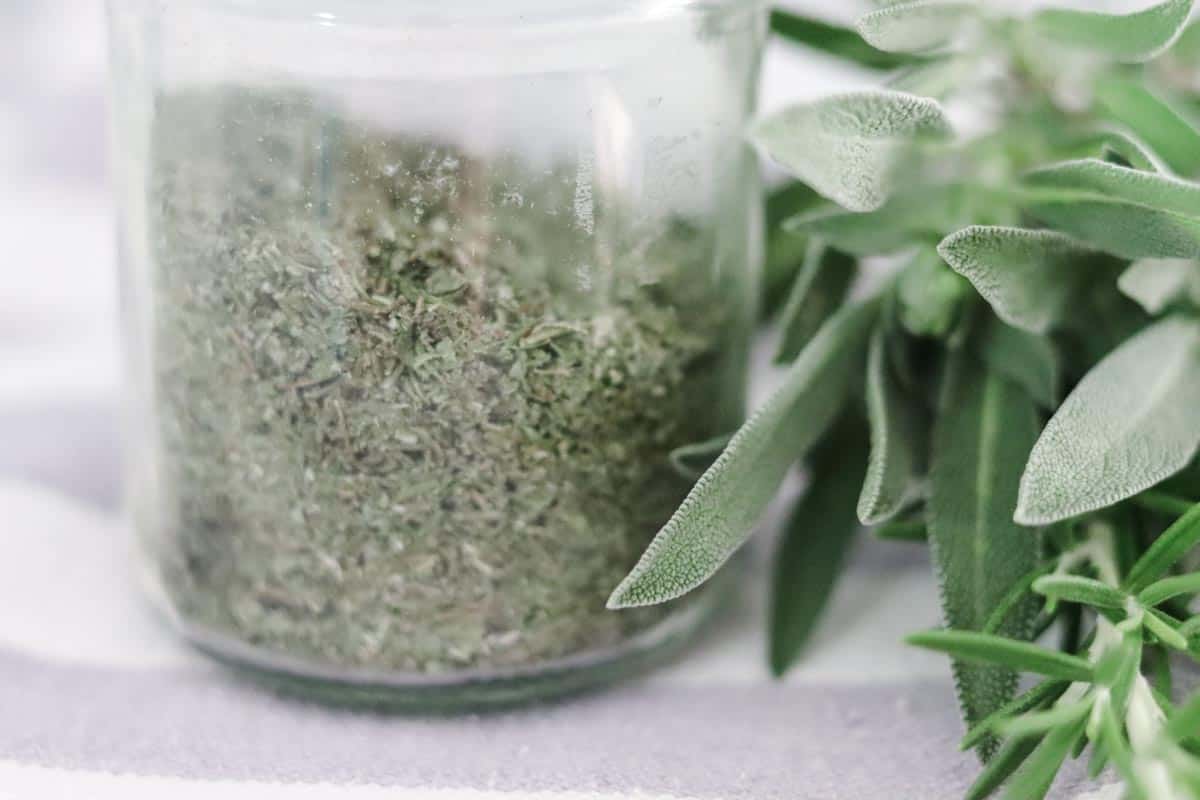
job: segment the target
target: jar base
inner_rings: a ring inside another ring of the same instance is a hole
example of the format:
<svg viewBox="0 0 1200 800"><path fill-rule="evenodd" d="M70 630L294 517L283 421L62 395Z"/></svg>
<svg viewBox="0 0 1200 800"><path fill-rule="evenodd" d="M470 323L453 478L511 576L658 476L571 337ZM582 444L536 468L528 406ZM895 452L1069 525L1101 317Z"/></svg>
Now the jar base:
<svg viewBox="0 0 1200 800"><path fill-rule="evenodd" d="M437 675L411 674L318 664L249 644L221 632L176 619L175 623L191 646L260 685L282 694L331 705L394 712L450 714L505 710L528 704L552 701L603 688L674 660L703 629L717 610L717 587L712 587L653 627L615 647L580 654L527 667L456 672Z"/></svg>

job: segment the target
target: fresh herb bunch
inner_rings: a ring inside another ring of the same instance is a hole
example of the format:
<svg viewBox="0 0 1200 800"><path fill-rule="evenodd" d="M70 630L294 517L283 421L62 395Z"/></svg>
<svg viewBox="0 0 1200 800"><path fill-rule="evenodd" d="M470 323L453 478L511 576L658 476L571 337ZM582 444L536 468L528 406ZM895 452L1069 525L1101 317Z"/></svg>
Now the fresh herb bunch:
<svg viewBox="0 0 1200 800"><path fill-rule="evenodd" d="M746 541L794 462L807 463L811 487L793 508L777 558L771 618L771 663L780 674L795 661L813 627L860 523L882 537L929 541L947 629L914 636L911 643L951 655L969 746L987 765L967 797L984 798L1005 785L1008 798L1042 798L1065 760L1091 746L1093 770L1115 766L1129 798L1200 798L1200 694L1176 707L1172 679L1183 661L1200 658L1200 619L1188 607L1200 589L1193 553L1200 541L1200 72L1200 29L1187 27L1193 0L1171 0L1128 16L1052 8L1019 18L967 1L877 3L853 32L783 12L772 15L777 34L872 68L895 69L883 89L842 94L799 105L759 122L753 138L800 180L771 196L767 306L781 309L779 362L788 366L782 387L735 435L676 453L681 467L708 461L692 492L609 601L613 609L656 604L681 596L707 580ZM1032 644L1055 626L1062 628L1059 650ZM1017 696L1021 674L1042 675L1046 681ZM950 111L977 132L957 134Z"/></svg>

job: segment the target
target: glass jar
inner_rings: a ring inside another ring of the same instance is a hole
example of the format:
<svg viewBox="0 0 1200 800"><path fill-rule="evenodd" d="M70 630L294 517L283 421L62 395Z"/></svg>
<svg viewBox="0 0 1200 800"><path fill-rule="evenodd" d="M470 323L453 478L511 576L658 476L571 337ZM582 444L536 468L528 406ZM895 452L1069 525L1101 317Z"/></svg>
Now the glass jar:
<svg viewBox="0 0 1200 800"><path fill-rule="evenodd" d="M474 707L563 693L604 682L661 657L694 631L713 603L704 594L665 608L607 612L604 601L690 488L669 462L672 449L732 431L741 420L747 346L755 315L759 191L755 159L744 144L765 27L761 8L749 0L408 0L109 0L129 394L129 499L153 591L190 641L221 659L310 692L421 707Z"/></svg>

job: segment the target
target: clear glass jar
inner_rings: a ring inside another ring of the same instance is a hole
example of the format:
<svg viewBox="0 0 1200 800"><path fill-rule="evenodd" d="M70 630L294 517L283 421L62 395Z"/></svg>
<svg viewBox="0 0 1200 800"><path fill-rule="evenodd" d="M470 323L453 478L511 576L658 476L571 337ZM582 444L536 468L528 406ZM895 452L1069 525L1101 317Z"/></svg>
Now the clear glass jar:
<svg viewBox="0 0 1200 800"><path fill-rule="evenodd" d="M421 707L473 707L557 694L604 682L661 657L697 627L712 602L704 594L666 608L610 613L604 601L690 487L668 461L672 449L730 431L740 423L748 341L755 314L759 192L755 160L742 139L752 108L765 20L753 0L319 0L110 0L117 166L130 390L129 502L155 593L191 641L218 657L306 691Z"/></svg>

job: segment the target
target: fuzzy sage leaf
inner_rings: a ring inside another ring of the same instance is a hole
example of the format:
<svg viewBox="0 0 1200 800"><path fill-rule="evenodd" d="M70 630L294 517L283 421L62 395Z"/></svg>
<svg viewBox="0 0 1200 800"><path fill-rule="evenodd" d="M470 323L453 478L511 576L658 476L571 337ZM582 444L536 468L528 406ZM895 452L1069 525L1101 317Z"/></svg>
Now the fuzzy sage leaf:
<svg viewBox="0 0 1200 800"><path fill-rule="evenodd" d="M1188 466L1200 446L1200 320L1182 316L1161 320L1117 349L1082 380L1047 426L1032 453L1022 479L1016 519L1023 524L1045 524L1099 509L1136 495Z"/></svg>
<svg viewBox="0 0 1200 800"><path fill-rule="evenodd" d="M1004 227L971 226L948 237L939 245L939 253L954 270L969 280L982 297L990 303L998 316L1009 324L1036 334L1045 334L1061 318L1073 290L1086 277L1086 267L1095 254L1069 237L1054 232Z"/></svg>
<svg viewBox="0 0 1200 800"><path fill-rule="evenodd" d="M956 631L981 631L988 622L993 609L1008 595L1010 588L1038 567L1038 535L1013 523L1020 471L1037 436L1038 422L1033 401L1013 383L979 366L965 349L950 356L934 432L928 508L930 535L946 625ZM958 661L954 668L960 702L968 726L983 719L1012 699L1016 686L1016 673L1003 667L979 666ZM1019 639L1030 637L1037 603L1027 602L1005 620L998 633Z"/></svg>
<svg viewBox="0 0 1200 800"><path fill-rule="evenodd" d="M829 320L788 371L783 386L735 435L715 464L706 472L665 527L658 534L637 565L613 593L608 604L613 609L661 603L682 596L709 579L746 540L792 464L823 434L836 416L854 377L860 372L870 332L877 317L880 303L876 299L844 309Z"/></svg>
<svg viewBox="0 0 1200 800"><path fill-rule="evenodd" d="M858 518L865 525L878 525L896 516L908 504L916 487L918 462L924 425L912 403L903 396L894 376L887 355L884 330L879 328L872 338L868 357L866 395L871 434L871 445L866 476L857 505Z"/></svg>
<svg viewBox="0 0 1200 800"><path fill-rule="evenodd" d="M1200 131L1186 113L1180 110L1179 104L1147 86L1144 82L1106 75L1096 86L1096 100L1101 109L1113 119L1127 127L1176 172L1188 176L1195 176L1200 170Z"/></svg>
<svg viewBox="0 0 1200 800"><path fill-rule="evenodd" d="M1150 59L1167 49L1181 33L1190 15L1193 0L1168 0L1132 14L1113 14L1082 10L1048 9L1038 12L1031 21L1032 28L1040 35L1069 46L1089 50L1122 62L1138 62Z"/></svg>
<svg viewBox="0 0 1200 800"><path fill-rule="evenodd" d="M1093 159L1062 163L1034 171L1027 176L1026 183L1032 189L1027 207L1036 217L1094 247L1123 258L1200 258L1200 185L1164 175L1137 170Z"/></svg>
<svg viewBox="0 0 1200 800"><path fill-rule="evenodd" d="M812 241L802 267L794 282L782 315L782 337L775 361L782 364L789 363L799 355L824 323L843 303L858 273L857 262L852 257L827 247L819 241Z"/></svg>
<svg viewBox="0 0 1200 800"><path fill-rule="evenodd" d="M1200 261L1177 259L1143 259L1130 266L1120 277L1118 284L1121 291L1140 305L1151 315L1161 314L1173 305L1188 305L1200 310Z"/></svg>
<svg viewBox="0 0 1200 800"><path fill-rule="evenodd" d="M909 161L915 145L923 141L946 139L950 134L950 124L940 105L929 99L896 91L876 90L840 94L792 107L763 120L754 128L753 137L777 161L826 197L852 211L873 211L884 204L902 167Z"/></svg>
<svg viewBox="0 0 1200 800"><path fill-rule="evenodd" d="M862 38L876 48L888 52L921 53L942 47L952 42L968 22L976 17L978 10L975 3L950 0L910 0L892 4L868 13L859 19L857 26Z"/></svg>
<svg viewBox="0 0 1200 800"><path fill-rule="evenodd" d="M783 675L794 662L809 639L827 603L860 526L855 514L855 506L868 449L865 427L857 413L846 413L828 436L815 447L809 462L812 479L804 496L797 502L790 515L776 556L770 620L770 663L774 675Z"/></svg>
<svg viewBox="0 0 1200 800"><path fill-rule="evenodd" d="M1061 371L1059 358L1051 341L1047 338L1006 324L997 318L991 317L981 327L975 343L979 357L993 370L1020 385L1037 403L1045 408L1056 408L1060 397Z"/></svg>

